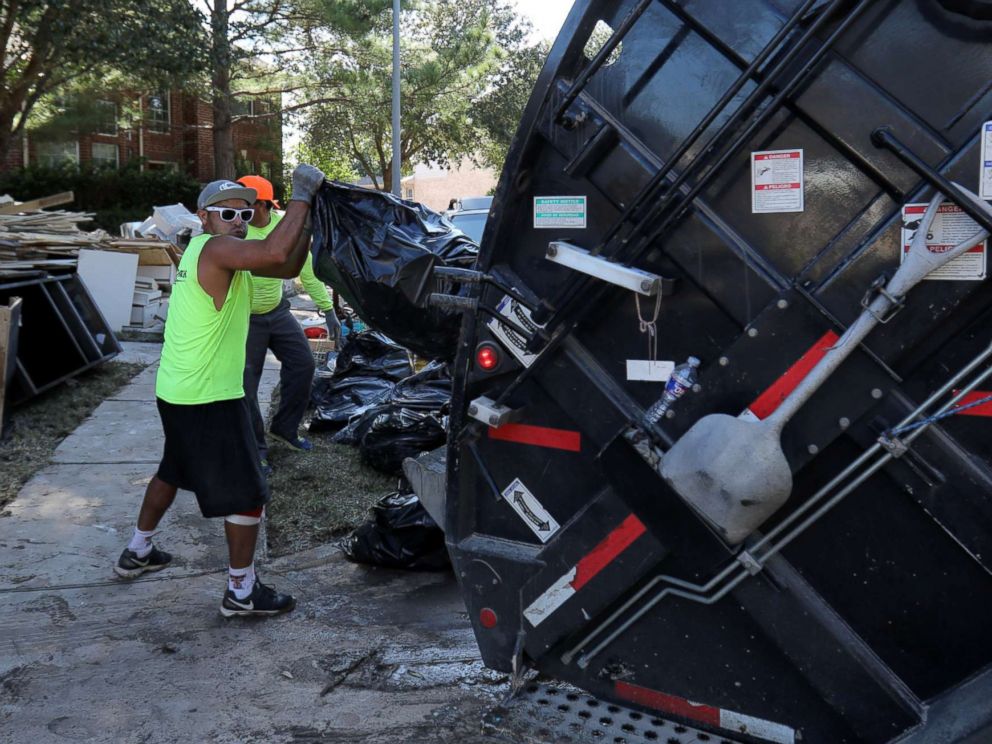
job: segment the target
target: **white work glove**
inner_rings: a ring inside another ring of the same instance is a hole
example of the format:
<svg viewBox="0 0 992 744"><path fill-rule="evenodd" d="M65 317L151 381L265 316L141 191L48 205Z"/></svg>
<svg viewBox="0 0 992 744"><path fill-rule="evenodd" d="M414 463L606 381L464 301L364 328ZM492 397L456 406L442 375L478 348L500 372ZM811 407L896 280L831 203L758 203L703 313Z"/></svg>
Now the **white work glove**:
<svg viewBox="0 0 992 744"><path fill-rule="evenodd" d="M301 164L294 169L292 176L292 195L290 200L304 201L310 204L319 187L325 182L325 174L313 165Z"/></svg>

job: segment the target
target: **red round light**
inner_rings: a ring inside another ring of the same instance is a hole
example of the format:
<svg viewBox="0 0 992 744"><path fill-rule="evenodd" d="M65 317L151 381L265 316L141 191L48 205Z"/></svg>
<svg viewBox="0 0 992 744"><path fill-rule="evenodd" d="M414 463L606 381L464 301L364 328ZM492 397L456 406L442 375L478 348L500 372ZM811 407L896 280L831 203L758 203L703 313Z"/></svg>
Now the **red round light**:
<svg viewBox="0 0 992 744"><path fill-rule="evenodd" d="M304 329L304 333L307 338L312 338L317 339L326 337L328 333L326 328L317 326L312 326Z"/></svg>
<svg viewBox="0 0 992 744"><path fill-rule="evenodd" d="M480 612L480 622L483 627L489 629L494 628L498 621L496 613L491 608L483 608Z"/></svg>
<svg viewBox="0 0 992 744"><path fill-rule="evenodd" d="M499 363L499 355L495 347L488 345L482 345L477 350L476 357L476 361L479 367L485 371L489 371L495 368Z"/></svg>

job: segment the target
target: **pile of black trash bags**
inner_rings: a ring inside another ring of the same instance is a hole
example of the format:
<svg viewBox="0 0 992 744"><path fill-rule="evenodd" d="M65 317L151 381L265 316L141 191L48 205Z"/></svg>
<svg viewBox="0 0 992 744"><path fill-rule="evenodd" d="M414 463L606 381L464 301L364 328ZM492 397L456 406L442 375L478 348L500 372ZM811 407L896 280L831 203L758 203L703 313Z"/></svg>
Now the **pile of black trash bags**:
<svg viewBox="0 0 992 744"><path fill-rule="evenodd" d="M378 330L350 336L332 364L316 373L312 396L315 409L310 430L334 431L333 441L358 446L364 463L386 473L400 476L403 460L445 445L452 381L446 363L455 357L462 316L454 310L431 307L426 301L431 293L462 295L468 288L433 274L436 267L474 268L479 246L443 216L420 204L380 192L337 182L324 182L313 204L313 257L316 276L331 285L367 325ZM345 552L352 560L396 567L437 569L448 565L443 535L404 481L399 491L378 502L369 521L345 540ZM434 362L415 372L408 350Z"/></svg>
<svg viewBox="0 0 992 744"><path fill-rule="evenodd" d="M414 373L408 352L378 332L368 331L349 338L337 356L332 369L317 370L311 395L314 411L310 426L312 431L336 430L332 442L359 446L363 462L386 474L401 475L403 460L437 448L445 443L452 383L447 364L437 361L427 364L420 372Z"/></svg>
<svg viewBox="0 0 992 744"><path fill-rule="evenodd" d="M415 373L409 352L379 332L369 331L349 336L337 355L316 371L311 397L314 408L310 431L334 431L333 442L358 446L363 462L384 473L402 477L399 490L381 499L373 508L369 520L343 541L344 554L353 561L396 568L437 570L450 566L441 529L436 525L402 476L402 462L406 459L445 445L452 381L447 364L435 360Z"/></svg>

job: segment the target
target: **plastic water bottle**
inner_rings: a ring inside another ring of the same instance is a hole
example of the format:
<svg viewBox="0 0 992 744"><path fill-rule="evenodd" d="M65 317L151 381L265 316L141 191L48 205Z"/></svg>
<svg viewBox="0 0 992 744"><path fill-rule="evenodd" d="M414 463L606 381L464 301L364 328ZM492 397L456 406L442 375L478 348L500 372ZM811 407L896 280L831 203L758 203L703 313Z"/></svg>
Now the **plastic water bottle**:
<svg viewBox="0 0 992 744"><path fill-rule="evenodd" d="M687 361L674 369L668 380L662 397L649 408L645 415L646 420L652 424L656 424L662 419L673 403L681 397L697 383L697 369L700 363L699 359L690 356Z"/></svg>

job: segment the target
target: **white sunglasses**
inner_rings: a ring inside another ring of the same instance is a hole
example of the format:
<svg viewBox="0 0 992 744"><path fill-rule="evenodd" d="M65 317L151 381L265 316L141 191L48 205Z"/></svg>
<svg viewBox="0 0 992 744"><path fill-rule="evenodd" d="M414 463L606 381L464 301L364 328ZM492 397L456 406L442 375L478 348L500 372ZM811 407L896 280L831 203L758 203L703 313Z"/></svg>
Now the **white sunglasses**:
<svg viewBox="0 0 992 744"><path fill-rule="evenodd" d="M241 221L245 223L250 222L253 217L255 209L251 208L238 209L227 207L219 207L210 206L203 208L207 211L219 213L220 219L225 222L229 223L234 221L236 217L240 217Z"/></svg>

